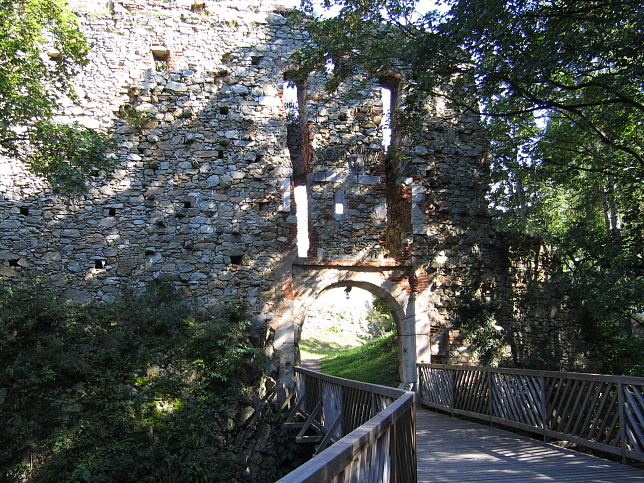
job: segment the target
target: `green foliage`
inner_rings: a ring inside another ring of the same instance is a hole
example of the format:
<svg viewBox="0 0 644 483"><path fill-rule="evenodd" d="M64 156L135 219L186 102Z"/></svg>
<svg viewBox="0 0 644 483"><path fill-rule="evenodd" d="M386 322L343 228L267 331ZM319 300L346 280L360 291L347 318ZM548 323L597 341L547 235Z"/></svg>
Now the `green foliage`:
<svg viewBox="0 0 644 483"><path fill-rule="evenodd" d="M303 464L311 458L313 452L311 447L300 443L295 442L300 429L287 426L284 424L288 415L286 411L281 411L277 416L271 430L272 437L274 446L276 450L276 456L278 460L276 477L281 478Z"/></svg>
<svg viewBox="0 0 644 483"><path fill-rule="evenodd" d="M373 303L373 307L367 315L367 320L369 323L370 333L376 337L380 337L387 334L396 333L397 329L395 320L392 313L386 305L381 299L374 297Z"/></svg>
<svg viewBox="0 0 644 483"><path fill-rule="evenodd" d="M0 295L0 387L7 391L0 405L0 439L5 442L0 450L1 481L84 481L88 482L133 481L213 481L213 475L227 475L225 481L242 481L246 464L228 451L236 435L234 419L236 406L250 402L246 386L257 382L264 366L263 352L249 344L248 323L241 304L235 302L217 318L199 314L168 285L151 285L144 294L125 294L118 304L67 305L45 287L5 287Z"/></svg>
<svg viewBox="0 0 644 483"><path fill-rule="evenodd" d="M138 110L132 105L128 105L119 109L117 116L118 118L123 120L128 123L134 127L139 129L143 127L149 122L154 119L152 115Z"/></svg>
<svg viewBox="0 0 644 483"><path fill-rule="evenodd" d="M66 192L77 192L86 190L86 180L92 175L102 171L108 173L115 164L115 157L105 156L106 151L115 147L115 143L107 137L98 134L94 131L75 123L71 125L57 124L43 120L34 123L34 130L30 132L30 142L33 149L27 158L32 170L46 178L55 190Z"/></svg>
<svg viewBox="0 0 644 483"><path fill-rule="evenodd" d="M0 8L0 66L0 153L24 160L36 173L42 174L60 191L77 191L84 188L84 182L89 174L110 168L112 163L105 153L111 146L108 136L103 133L76 125L66 126L54 123L52 119L58 109L58 98L63 95L74 96L70 81L85 63L89 47L79 30L75 18L67 11L63 0L1 0ZM51 58L45 52L52 52Z"/></svg>
<svg viewBox="0 0 644 483"><path fill-rule="evenodd" d="M494 325L494 311L489 302L485 300L477 284L473 283L462 287L456 299L453 312L452 327L460 331L460 335L467 343L471 352L477 356L480 364L486 366L498 362L502 355L504 346L509 343L509 334L503 329Z"/></svg>
<svg viewBox="0 0 644 483"><path fill-rule="evenodd" d="M323 373L339 377L375 384L397 387L400 383L397 336L393 334L368 341L362 346L339 352L336 356L322 358L321 367Z"/></svg>

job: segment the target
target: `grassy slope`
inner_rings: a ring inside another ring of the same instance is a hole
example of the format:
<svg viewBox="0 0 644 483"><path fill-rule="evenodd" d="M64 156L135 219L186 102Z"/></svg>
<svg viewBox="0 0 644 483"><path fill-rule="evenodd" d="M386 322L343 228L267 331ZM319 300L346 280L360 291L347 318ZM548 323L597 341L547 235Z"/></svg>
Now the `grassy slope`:
<svg viewBox="0 0 644 483"><path fill-rule="evenodd" d="M399 368L397 340L393 334L369 341L359 346L347 346L334 341L311 339L301 342L300 346L304 357L306 353L318 355L322 355L321 368L323 373L335 376L371 383L395 387L399 385Z"/></svg>

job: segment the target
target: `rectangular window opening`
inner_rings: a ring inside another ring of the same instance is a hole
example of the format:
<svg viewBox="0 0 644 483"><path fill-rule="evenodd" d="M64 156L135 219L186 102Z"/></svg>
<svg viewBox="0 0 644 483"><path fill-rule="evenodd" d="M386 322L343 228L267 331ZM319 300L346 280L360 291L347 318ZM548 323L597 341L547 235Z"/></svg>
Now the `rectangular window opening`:
<svg viewBox="0 0 644 483"><path fill-rule="evenodd" d="M400 104L400 89L401 77L393 72L380 78L381 95L383 110L381 123L382 141L382 145L385 151L392 147L398 146L400 142L400 134L395 131L394 120L394 116Z"/></svg>
<svg viewBox="0 0 644 483"><path fill-rule="evenodd" d="M239 265L242 263L243 255L232 255L230 256L231 264L234 265Z"/></svg>
<svg viewBox="0 0 644 483"><path fill-rule="evenodd" d="M334 212L336 221L342 221L348 219L347 206L347 200L345 196L344 190L338 190L335 194L334 206L335 206Z"/></svg>
<svg viewBox="0 0 644 483"><path fill-rule="evenodd" d="M109 208L108 211L108 216L112 217L116 216L116 209L114 208Z"/></svg>
<svg viewBox="0 0 644 483"><path fill-rule="evenodd" d="M24 216L28 216L30 211L28 207L21 207L20 210L20 214Z"/></svg>
<svg viewBox="0 0 644 483"><path fill-rule="evenodd" d="M283 94L283 98L285 114L286 128L286 142L293 170L293 176L296 185L306 183L307 167L311 153L309 148L311 139L307 133L306 89L301 80L293 80L294 73L290 72L284 73Z"/></svg>
<svg viewBox="0 0 644 483"><path fill-rule="evenodd" d="M153 46L151 49L153 60L154 67L156 71L161 72L167 71L168 69L169 50L163 46Z"/></svg>
<svg viewBox="0 0 644 483"><path fill-rule="evenodd" d="M107 261L99 259L95 259L94 262L94 268L97 269L104 269Z"/></svg>
<svg viewBox="0 0 644 483"><path fill-rule="evenodd" d="M391 121L392 101L392 89L385 87L381 87L381 94L383 109L383 113L381 122L382 142L383 148L386 152L391 144L392 134Z"/></svg>
<svg viewBox="0 0 644 483"><path fill-rule="evenodd" d="M10 267L18 267L20 259L12 259L8 260L8 263Z"/></svg>
<svg viewBox="0 0 644 483"><path fill-rule="evenodd" d="M306 185L299 185L294 188L294 195L296 206L297 232L296 241L297 239L297 249L299 257L307 257L310 244L308 224L308 198Z"/></svg>

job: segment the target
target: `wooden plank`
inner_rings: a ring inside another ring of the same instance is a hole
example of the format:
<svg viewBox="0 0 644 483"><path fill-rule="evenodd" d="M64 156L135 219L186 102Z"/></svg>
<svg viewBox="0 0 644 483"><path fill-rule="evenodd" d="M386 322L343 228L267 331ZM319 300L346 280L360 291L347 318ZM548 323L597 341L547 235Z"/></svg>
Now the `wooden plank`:
<svg viewBox="0 0 644 483"><path fill-rule="evenodd" d="M597 439L598 442L604 442L611 445L611 436L615 427L616 422L619 416L619 411L614 409L618 408L619 400L619 392L615 386L611 385L612 390L606 395L605 401L609 401L609 404L604 416L603 416ZM614 413L614 424L610 425L610 415ZM603 435L603 440L598 436ZM610 395L610 401L608 400ZM603 403L601 408L603 409ZM603 410L602 414L604 414Z"/></svg>
<svg viewBox="0 0 644 483"><path fill-rule="evenodd" d="M593 394L592 400L588 397L588 409L584 411L586 415L581 425L579 435L584 438L592 441L593 437L592 428L595 428L595 421L591 423L591 419L595 416L595 420L599 417L599 414L596 410L598 401L605 383L595 383L593 386Z"/></svg>
<svg viewBox="0 0 644 483"><path fill-rule="evenodd" d="M416 413L418 460L418 482L448 483L463 482L513 482L530 483L534 482L591 483L625 483L644 482L644 471L579 453L491 427L419 408Z"/></svg>

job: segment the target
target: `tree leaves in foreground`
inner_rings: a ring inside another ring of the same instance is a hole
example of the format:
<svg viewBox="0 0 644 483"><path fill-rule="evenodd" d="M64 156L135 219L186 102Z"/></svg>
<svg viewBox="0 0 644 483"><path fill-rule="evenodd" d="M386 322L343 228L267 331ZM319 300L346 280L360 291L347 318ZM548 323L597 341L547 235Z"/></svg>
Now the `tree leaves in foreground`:
<svg viewBox="0 0 644 483"><path fill-rule="evenodd" d="M35 173L45 176L53 187L61 191L83 191L88 174L110 169L114 162L105 153L113 145L106 134L76 124L62 125L54 120L59 111L58 99L62 96L74 97L71 80L85 64L89 46L79 30L75 17L66 9L64 0L0 0L0 100L0 154L25 162Z"/></svg>
<svg viewBox="0 0 644 483"><path fill-rule="evenodd" d="M233 304L218 317L196 312L190 301L179 296L173 287L160 284L149 286L144 294L127 294L115 304L69 305L48 287L28 286L1 287L0 294L0 442L0 481L67 482L173 482L247 481L248 462L242 453L232 454L234 448L247 447L244 431L254 421L264 422L270 407L253 393L265 369L265 352L251 343L252 330L242 305ZM240 421L240 412L249 406L255 410L252 416ZM272 475L262 475L269 481Z"/></svg>

